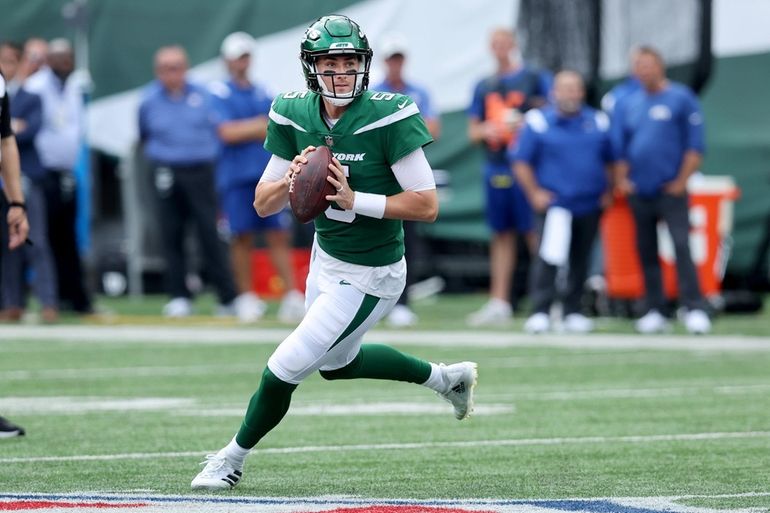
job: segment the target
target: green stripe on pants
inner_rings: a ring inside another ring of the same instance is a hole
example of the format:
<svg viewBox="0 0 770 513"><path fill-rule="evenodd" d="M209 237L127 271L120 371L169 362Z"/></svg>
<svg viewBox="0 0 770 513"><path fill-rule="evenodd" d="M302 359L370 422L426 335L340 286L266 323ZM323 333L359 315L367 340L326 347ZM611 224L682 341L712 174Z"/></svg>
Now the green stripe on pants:
<svg viewBox="0 0 770 513"><path fill-rule="evenodd" d="M362 303L351 322L329 349L330 350L333 348L358 328L370 315L380 300L380 298L367 294L365 294Z"/></svg>

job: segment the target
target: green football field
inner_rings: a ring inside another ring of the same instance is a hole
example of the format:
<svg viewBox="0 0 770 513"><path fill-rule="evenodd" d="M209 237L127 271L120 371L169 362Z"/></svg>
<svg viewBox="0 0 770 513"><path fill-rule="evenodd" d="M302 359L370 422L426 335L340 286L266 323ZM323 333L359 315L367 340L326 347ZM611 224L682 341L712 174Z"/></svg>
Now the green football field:
<svg viewBox="0 0 770 513"><path fill-rule="evenodd" d="M393 344L400 349L438 363L472 359L480 365L474 417L456 422L449 406L422 386L374 381L325 382L316 375L298 387L287 418L263 440L247 461L243 482L226 497L302 499L324 497L431 500L491 500L483 510L501 511L527 501L538 511L674 511L649 504L673 504L685 511L770 511L770 341L768 316L720 318L711 337L688 337L678 332L658 337L633 336L627 320L602 320L598 335L528 337L521 333L519 320L509 328L471 331L463 325L461 313L476 306L483 298L446 298L416 306L424 323L412 330L375 329L365 340ZM0 512L5 501L28 494L145 494L149 496L185 496L204 456L225 444L233 435L269 355L288 329L271 321L249 328L205 317L170 324L154 317L159 300L147 303L106 303L116 313L106 319L70 322L58 327L0 325L0 413L26 427L27 437L0 441ZM626 498L612 506L596 505L611 498ZM578 508L565 499L592 499Z"/></svg>

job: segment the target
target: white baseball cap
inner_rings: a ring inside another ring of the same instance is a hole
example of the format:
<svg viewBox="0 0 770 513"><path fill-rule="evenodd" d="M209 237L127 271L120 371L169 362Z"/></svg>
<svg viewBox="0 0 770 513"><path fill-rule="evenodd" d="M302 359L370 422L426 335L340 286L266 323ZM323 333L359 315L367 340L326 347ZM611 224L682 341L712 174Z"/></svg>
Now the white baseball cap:
<svg viewBox="0 0 770 513"><path fill-rule="evenodd" d="M51 54L70 53L73 51L72 44L67 39L63 38L57 38L52 40L48 44L48 53Z"/></svg>
<svg viewBox="0 0 770 513"><path fill-rule="evenodd" d="M256 42L254 38L245 32L235 32L227 36L223 41L220 48L220 52L223 58L227 60L236 60L244 55L253 53Z"/></svg>
<svg viewBox="0 0 770 513"><path fill-rule="evenodd" d="M398 54L405 56L407 55L408 47L408 42L405 36L401 34L392 33L384 37L380 46L381 55L384 60Z"/></svg>

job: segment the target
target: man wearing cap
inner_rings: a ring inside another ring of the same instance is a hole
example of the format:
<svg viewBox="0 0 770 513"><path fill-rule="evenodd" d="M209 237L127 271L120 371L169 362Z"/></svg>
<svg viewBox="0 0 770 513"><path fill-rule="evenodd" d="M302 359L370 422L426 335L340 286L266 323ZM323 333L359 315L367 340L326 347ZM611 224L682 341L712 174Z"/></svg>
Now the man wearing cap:
<svg viewBox="0 0 770 513"><path fill-rule="evenodd" d="M43 109L42 124L34 142L45 172L41 182L47 206L48 236L55 262L61 308L84 314L91 313L93 309L90 296L85 285L81 261L76 241L75 227L77 210L76 193L77 185L74 171L78 160L85 131L84 81L82 75L74 72L74 53L69 40L58 38L48 44L47 65L41 68L26 80L25 87L29 92L40 96Z"/></svg>
<svg viewBox="0 0 770 513"><path fill-rule="evenodd" d="M221 45L220 51L230 78L223 82L213 82L209 88L214 96L214 105L218 113L217 131L222 149L217 165L216 182L221 208L227 219L231 235L230 252L236 284L239 291L237 307L244 312L241 321L255 321L264 313L265 305L252 290L251 256L254 232L263 232L273 266L277 271L286 291L278 313L279 320L290 323L301 321L304 314L304 295L296 289L291 259L291 240L293 221L288 210L261 219L252 207L255 187L271 155L263 148L272 98L261 85L254 83L247 77L256 41L246 32L236 32L226 36Z"/></svg>
<svg viewBox="0 0 770 513"><path fill-rule="evenodd" d="M417 106L433 139L437 140L441 131L440 118L433 108L429 93L426 89L410 81L406 81L403 75L403 70L408 50L408 42L402 34L391 34L382 39L381 51L386 69L386 75L384 80L372 89L376 91L398 93L409 96ZM415 282L413 272L407 272L407 286L387 318L388 324L394 327L406 327L414 325L418 320L415 314L408 305L408 299L407 288ZM415 221L404 221L403 225L405 248L405 255L408 269L414 269L413 259L416 249L418 235Z"/></svg>

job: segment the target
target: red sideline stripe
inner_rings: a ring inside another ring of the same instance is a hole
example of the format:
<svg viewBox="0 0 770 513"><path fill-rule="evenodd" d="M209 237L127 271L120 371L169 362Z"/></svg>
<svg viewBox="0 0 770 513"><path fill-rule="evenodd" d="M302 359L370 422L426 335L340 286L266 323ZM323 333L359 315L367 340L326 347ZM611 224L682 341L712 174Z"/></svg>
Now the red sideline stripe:
<svg viewBox="0 0 770 513"><path fill-rule="evenodd" d="M468 510L451 507L447 508L443 507L434 507L418 505L380 505L378 506L368 506L349 508L341 508L325 511L322 513L497 513L497 512L486 510Z"/></svg>
<svg viewBox="0 0 770 513"><path fill-rule="evenodd" d="M43 501L30 501L0 502L0 511L16 511L42 509L65 508L93 508L97 509L112 508L136 508L148 506L147 504L139 503L127 503L123 504L99 502L81 503L65 502Z"/></svg>

